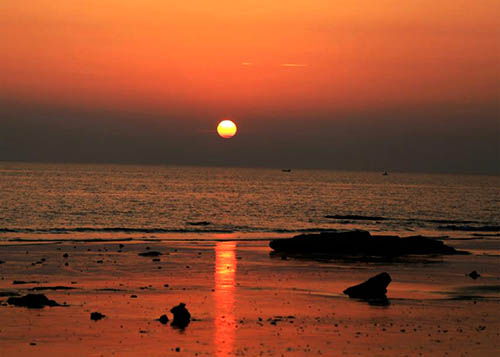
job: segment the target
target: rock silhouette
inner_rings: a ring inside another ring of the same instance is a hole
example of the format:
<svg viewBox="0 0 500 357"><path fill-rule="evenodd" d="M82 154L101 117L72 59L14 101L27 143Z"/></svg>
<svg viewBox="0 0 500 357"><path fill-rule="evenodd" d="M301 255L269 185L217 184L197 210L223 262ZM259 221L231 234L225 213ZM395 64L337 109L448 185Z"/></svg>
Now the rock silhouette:
<svg viewBox="0 0 500 357"><path fill-rule="evenodd" d="M386 299L387 287L392 280L389 274L384 272L375 276L360 284L350 287L342 292L347 295L351 298L368 299Z"/></svg>
<svg viewBox="0 0 500 357"><path fill-rule="evenodd" d="M53 300L48 299L44 294L28 294L21 297L10 297L7 301L8 304L22 307L33 308L42 308L46 306L61 306Z"/></svg>
<svg viewBox="0 0 500 357"><path fill-rule="evenodd" d="M427 237L421 236L416 236L400 238L399 236L372 236L369 232L361 230L354 230L350 231L343 231L323 232L319 234L303 234L295 236L292 238L270 240L269 246L276 252L296 254L310 254L336 257L349 256L368 256L395 257L409 255L450 254L468 254L467 252L457 251L452 247L445 245L442 241Z"/></svg>
<svg viewBox="0 0 500 357"><path fill-rule="evenodd" d="M481 276L478 272L474 270L473 272L472 270L472 272L467 275L474 280L475 280Z"/></svg>
<svg viewBox="0 0 500 357"><path fill-rule="evenodd" d="M156 320L163 324L166 324L169 320L167 316L168 315L162 314L164 315L161 315L159 319Z"/></svg>
<svg viewBox="0 0 500 357"><path fill-rule="evenodd" d="M147 252L140 253L137 255L141 256L146 257L156 257L161 255L163 254L157 251L149 251Z"/></svg>
<svg viewBox="0 0 500 357"><path fill-rule="evenodd" d="M183 329L184 328L190 323L190 320L191 316L189 312L186 308L184 303L180 303L180 304L172 308L170 311L174 316L171 326Z"/></svg>
<svg viewBox="0 0 500 357"><path fill-rule="evenodd" d="M105 317L105 315L100 313L101 312L92 312L90 315L90 319L94 321L97 321Z"/></svg>

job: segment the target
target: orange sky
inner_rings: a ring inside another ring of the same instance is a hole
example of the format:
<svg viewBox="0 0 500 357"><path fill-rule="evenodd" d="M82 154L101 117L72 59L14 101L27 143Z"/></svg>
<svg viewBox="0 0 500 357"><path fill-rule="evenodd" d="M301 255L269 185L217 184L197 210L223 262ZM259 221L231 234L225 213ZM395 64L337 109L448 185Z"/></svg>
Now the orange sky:
<svg viewBox="0 0 500 357"><path fill-rule="evenodd" d="M376 1L287 1L286 6L280 1L193 1L113 0L109 1L47 0L3 0L0 5L2 87L0 95L27 100L111 107L128 106L165 112L172 106L208 107L223 113L234 111L244 115L245 108L256 106L270 109L297 105L319 109L337 109L472 100L489 101L498 96L499 52L499 34L498 17L500 5L499 1ZM295 63L302 66L282 66Z"/></svg>
<svg viewBox="0 0 500 357"><path fill-rule="evenodd" d="M173 117L206 128L223 116L235 117L248 127L261 114L270 120L283 121L291 117L333 121L351 114L412 111L416 108L438 108L442 112L457 112L456 107L466 105L475 113L488 112L487 121L498 113L500 51L499 0L335 1L329 0L245 1L75 0L1 0L0 8L0 102L55 107L145 113L168 119ZM430 113L423 110L411 120L428 120ZM377 121L367 115L364 122ZM483 119L476 117L469 120L475 123Z"/></svg>

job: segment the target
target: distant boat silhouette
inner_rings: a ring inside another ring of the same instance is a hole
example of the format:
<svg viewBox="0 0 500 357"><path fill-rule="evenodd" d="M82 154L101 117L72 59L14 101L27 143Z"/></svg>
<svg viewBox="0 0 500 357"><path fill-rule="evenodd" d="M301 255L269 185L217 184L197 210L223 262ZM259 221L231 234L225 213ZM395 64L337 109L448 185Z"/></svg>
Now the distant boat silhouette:
<svg viewBox="0 0 500 357"><path fill-rule="evenodd" d="M388 173L386 170L383 174L383 176L387 176L388 174Z"/></svg>
<svg viewBox="0 0 500 357"><path fill-rule="evenodd" d="M290 172L293 170L289 169L282 169L282 172Z"/></svg>

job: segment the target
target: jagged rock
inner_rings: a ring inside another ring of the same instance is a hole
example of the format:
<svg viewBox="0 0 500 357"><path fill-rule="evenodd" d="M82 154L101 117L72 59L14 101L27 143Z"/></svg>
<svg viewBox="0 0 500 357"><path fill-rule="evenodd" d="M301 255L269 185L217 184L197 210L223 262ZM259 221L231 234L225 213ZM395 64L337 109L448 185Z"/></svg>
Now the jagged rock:
<svg viewBox="0 0 500 357"><path fill-rule="evenodd" d="M146 257L156 257L162 255L162 253L157 251L149 251L147 252L140 253L137 255L141 256Z"/></svg>
<svg viewBox="0 0 500 357"><path fill-rule="evenodd" d="M22 307L33 308L42 308L46 306L61 306L53 300L48 299L44 294L28 294L21 297L10 297L7 301L8 304Z"/></svg>
<svg viewBox="0 0 500 357"><path fill-rule="evenodd" d="M474 280L475 280L481 276L478 272L474 270L473 272L472 270L472 272L467 275Z"/></svg>
<svg viewBox="0 0 500 357"><path fill-rule="evenodd" d="M167 324L167 323L169 320L167 316L168 315L162 314L164 315L161 315L159 319L156 320L163 324Z"/></svg>
<svg viewBox="0 0 500 357"><path fill-rule="evenodd" d="M324 255L336 257L347 256L369 256L392 257L407 255L451 254L469 254L466 252L457 251L452 247L445 245L442 241L427 237L421 236L416 236L401 238L397 236L372 236L369 232L361 230L353 230L351 231L345 231L323 232L319 234L302 234L291 238L271 240L269 245L275 252L279 252L295 254L306 254Z"/></svg>
<svg viewBox="0 0 500 357"><path fill-rule="evenodd" d="M377 275L360 284L350 287L342 292L347 295L351 298L370 299L381 299L386 298L387 287L392 280L389 274L385 272Z"/></svg>
<svg viewBox="0 0 500 357"><path fill-rule="evenodd" d="M180 303L180 304L172 308L170 311L174 316L171 326L183 329L184 328L190 323L190 320L191 316L189 312L186 308L184 303Z"/></svg>
<svg viewBox="0 0 500 357"><path fill-rule="evenodd" d="M105 317L105 315L100 313L101 312L92 312L90 315L90 319L94 321L97 321Z"/></svg>

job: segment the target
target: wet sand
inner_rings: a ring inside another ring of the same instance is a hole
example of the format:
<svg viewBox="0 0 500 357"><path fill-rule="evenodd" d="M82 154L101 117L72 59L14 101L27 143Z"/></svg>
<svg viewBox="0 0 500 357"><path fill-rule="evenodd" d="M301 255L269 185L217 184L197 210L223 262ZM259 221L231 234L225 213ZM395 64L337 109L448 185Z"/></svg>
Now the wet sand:
<svg viewBox="0 0 500 357"><path fill-rule="evenodd" d="M7 297L0 297L0 356L173 356L275 356L338 355L413 356L417 355L488 356L500 353L500 266L496 256L452 256L387 263L368 263L333 261L314 261L271 257L267 242L202 241L198 242L124 242L121 249L117 243L95 242L1 245L0 253L0 292L26 294L33 288L61 286L75 288L70 290L37 290L49 298L67 306L30 309L5 305ZM394 279L388 288L389 306L375 306L343 295L342 290L386 270ZM186 329L180 330L156 321L164 313L172 320L169 310L181 302L185 303L194 318ZM163 253L158 258L138 256L148 249ZM99 321L91 321L89 314L95 310L107 316ZM481 277L474 281L465 274L473 270L480 272ZM25 284L13 284L14 280L29 282Z"/></svg>

